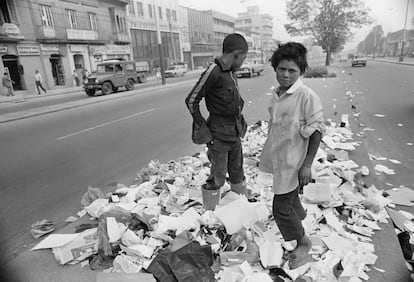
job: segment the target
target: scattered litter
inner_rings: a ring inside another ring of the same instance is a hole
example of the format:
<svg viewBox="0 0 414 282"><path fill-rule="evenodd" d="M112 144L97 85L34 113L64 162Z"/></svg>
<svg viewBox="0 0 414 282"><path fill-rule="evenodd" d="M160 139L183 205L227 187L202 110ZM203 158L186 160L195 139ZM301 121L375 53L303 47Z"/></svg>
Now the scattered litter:
<svg viewBox="0 0 414 282"><path fill-rule="evenodd" d="M109 274L117 275L113 281L121 281L125 277L134 277L135 281L154 278L158 281L283 281L298 281L303 277L319 282L324 277L332 281L338 280L333 274L339 264L343 269L341 276L348 281L358 281L369 278L368 274L377 260L371 237L379 228L379 222L385 222L388 216L385 207L402 199L410 199L405 192L400 195L394 189L384 192L371 185L368 189L363 178L370 173L368 167L362 166L350 159L350 154L360 143L353 141L354 135L349 127L349 115L341 115L341 124L327 123L326 132L312 167L315 182L304 187L300 196L308 215L303 221L305 232L312 239L311 259L305 264L295 269L289 269L286 256L296 245L295 241L285 242L271 215L273 195L271 191L272 176L259 171L257 165L266 137L268 123L262 120L250 126L243 142L245 162L246 183L249 197L231 192L228 182L222 187L220 193L223 197L214 211L206 210L202 204L201 187L209 176L208 159L205 151L165 163L154 160L138 172L135 184L130 187L119 185L113 193L102 195L97 189L90 187L82 199L85 208L76 215L80 217L87 213L98 220L98 226L92 225L81 233L73 234L51 234L33 249L51 248L59 264L71 264L80 263L83 267L89 262L90 268L107 272L97 274L97 282L105 281ZM394 171L378 164L374 170L388 173ZM412 230L408 221L402 219L400 226L406 230ZM398 213L404 219L414 217L414 215ZM387 158L370 155L370 159L383 160ZM348 90L348 96L354 95Z"/></svg>
<svg viewBox="0 0 414 282"><path fill-rule="evenodd" d="M391 199L394 204L401 205L410 206L414 206L414 190L405 187L403 188L397 188L385 191L388 195L389 193L389 199Z"/></svg>
<svg viewBox="0 0 414 282"><path fill-rule="evenodd" d="M375 166L375 170L379 171L377 172L382 172L388 175L394 175L395 173L393 169L390 169L384 165L378 164Z"/></svg>
<svg viewBox="0 0 414 282"><path fill-rule="evenodd" d="M387 117L385 115L381 114L376 114L373 116L378 117Z"/></svg>
<svg viewBox="0 0 414 282"><path fill-rule="evenodd" d="M78 220L80 218L73 216L68 217L65 221L66 222L70 223Z"/></svg>
<svg viewBox="0 0 414 282"><path fill-rule="evenodd" d="M413 143L409 142L406 144L409 146L413 146Z"/></svg>
<svg viewBox="0 0 414 282"><path fill-rule="evenodd" d="M391 163L396 164L400 164L402 163L398 160L392 159L388 159Z"/></svg>
<svg viewBox="0 0 414 282"><path fill-rule="evenodd" d="M38 238L55 230L55 225L53 222L46 219L44 219L42 220L37 222L31 225L31 229L30 232L33 238Z"/></svg>
<svg viewBox="0 0 414 282"><path fill-rule="evenodd" d="M268 96L272 96L274 94L270 93L267 93L264 95Z"/></svg>
<svg viewBox="0 0 414 282"><path fill-rule="evenodd" d="M402 127L405 126L401 123L398 123L399 128L400 127Z"/></svg>
<svg viewBox="0 0 414 282"><path fill-rule="evenodd" d="M384 140L382 138L378 138L379 142L380 141Z"/></svg>

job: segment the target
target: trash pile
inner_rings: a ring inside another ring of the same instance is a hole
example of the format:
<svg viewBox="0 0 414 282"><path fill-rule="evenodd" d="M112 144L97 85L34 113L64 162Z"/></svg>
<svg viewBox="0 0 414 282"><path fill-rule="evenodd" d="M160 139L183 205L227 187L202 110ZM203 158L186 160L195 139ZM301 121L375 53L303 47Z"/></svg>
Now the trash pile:
<svg viewBox="0 0 414 282"><path fill-rule="evenodd" d="M272 217L272 176L258 171L258 161L267 133L267 122L260 121L249 127L243 142L246 181L249 192L247 197L231 192L228 183L222 187L220 204L213 211L203 209L201 189L209 173L209 163L205 151L165 163L153 160L137 174L136 184L129 187L120 184L113 193L105 195L97 188L89 187L81 202L84 207L78 215L88 214L93 219L89 223L76 225L76 234L51 234L31 250L51 248L59 264L87 264L91 269L109 272L145 274L151 273L158 281L294 281L300 277L309 281L358 281L369 279L368 273L374 266L377 259L371 237L375 231L380 230L379 223L386 223L388 216L386 209L393 202L374 186L367 187L363 178L371 173L367 167L361 167L349 158L349 154L359 143L354 141L345 116L340 125L327 121L327 130L312 167L315 182L304 187L301 198L308 215L303 222L306 233L312 240L311 261L295 269L289 269L285 256L295 248L296 241L285 242L282 237ZM413 214L408 222L402 222L400 226L413 232ZM67 221L77 220L72 217Z"/></svg>

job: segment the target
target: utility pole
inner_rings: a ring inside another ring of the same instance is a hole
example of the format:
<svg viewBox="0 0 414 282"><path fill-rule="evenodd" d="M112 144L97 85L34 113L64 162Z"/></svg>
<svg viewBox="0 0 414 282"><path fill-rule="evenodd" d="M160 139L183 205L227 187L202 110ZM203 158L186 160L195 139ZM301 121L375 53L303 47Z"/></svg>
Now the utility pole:
<svg viewBox="0 0 414 282"><path fill-rule="evenodd" d="M172 28L172 13L171 4L171 0L169 0L169 13L167 15L167 19L168 19L170 35L172 50L174 62L176 63L176 59L175 44L173 37Z"/></svg>
<svg viewBox="0 0 414 282"><path fill-rule="evenodd" d="M402 41L401 52L399 60L401 63L404 59L404 53L405 33L406 29L407 19L409 4L409 0L407 0L406 15L405 13L404 27L402 37Z"/></svg>
<svg viewBox="0 0 414 282"><path fill-rule="evenodd" d="M156 25L157 39L159 55L160 64L160 68L162 81L162 85L165 85L166 83L164 68L163 57L162 42L160 28L159 22L156 5L155 4L155 0L153 0L154 15L155 17Z"/></svg>

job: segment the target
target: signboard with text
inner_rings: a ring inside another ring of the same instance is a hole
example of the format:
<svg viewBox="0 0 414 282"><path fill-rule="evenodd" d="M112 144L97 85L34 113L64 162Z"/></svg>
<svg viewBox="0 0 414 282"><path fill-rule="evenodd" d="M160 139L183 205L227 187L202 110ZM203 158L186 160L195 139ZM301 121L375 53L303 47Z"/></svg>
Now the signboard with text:
<svg viewBox="0 0 414 282"><path fill-rule="evenodd" d="M75 40L73 39L84 40L94 40L98 39L97 36L97 32L92 30L86 30L70 29L66 29L67 33L67 38L70 39Z"/></svg>
<svg viewBox="0 0 414 282"><path fill-rule="evenodd" d="M0 45L0 53L7 53L8 49L8 47L3 45Z"/></svg>
<svg viewBox="0 0 414 282"><path fill-rule="evenodd" d="M17 47L17 51L19 55L23 56L40 55L40 51L39 46L33 45L18 45Z"/></svg>

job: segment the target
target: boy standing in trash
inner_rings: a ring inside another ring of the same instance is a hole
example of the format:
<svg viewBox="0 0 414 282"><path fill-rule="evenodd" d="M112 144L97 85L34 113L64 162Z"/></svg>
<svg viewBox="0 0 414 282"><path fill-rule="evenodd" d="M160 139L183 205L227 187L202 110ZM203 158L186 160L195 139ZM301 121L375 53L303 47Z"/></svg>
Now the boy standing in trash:
<svg viewBox="0 0 414 282"><path fill-rule="evenodd" d="M306 217L306 213L299 200L298 192L311 181L311 166L319 146L324 128L322 104L317 94L305 85L300 78L307 68L306 49L301 43L289 42L279 47L271 57L271 64L275 71L279 87L274 90L269 106L270 115L268 136L260 159L259 170L273 174L273 215L285 241L297 240L297 246L287 257L290 268L296 268L306 262L310 258L308 253L312 245L310 240L305 234L301 221Z"/></svg>
<svg viewBox="0 0 414 282"><path fill-rule="evenodd" d="M208 130L211 134L212 140L206 140L208 148L207 154L211 164L210 175L207 180L206 186L210 189L218 189L225 184L226 176L228 172L231 190L240 194L246 194L245 178L243 168L243 159L241 139L246 133L247 125L242 114L244 102L240 94L235 71L241 66L247 55L248 47L246 40L242 35L234 33L227 36L223 42L223 53L221 57L215 59L203 73L198 81L186 98L185 103L193 118L193 127L206 125ZM206 123L204 117L200 114L199 104L203 97L204 97L209 116Z"/></svg>

